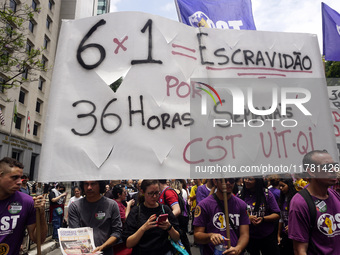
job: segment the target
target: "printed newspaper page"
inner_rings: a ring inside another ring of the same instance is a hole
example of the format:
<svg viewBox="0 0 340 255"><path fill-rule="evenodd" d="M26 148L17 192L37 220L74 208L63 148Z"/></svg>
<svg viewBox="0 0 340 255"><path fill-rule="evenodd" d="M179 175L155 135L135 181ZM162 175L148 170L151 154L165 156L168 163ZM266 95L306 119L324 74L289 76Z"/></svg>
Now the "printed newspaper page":
<svg viewBox="0 0 340 255"><path fill-rule="evenodd" d="M73 229L67 228L62 228L58 229L59 241L61 250L63 255L75 255L90 254L95 248L93 236L93 229L91 228L85 227L83 228L77 228Z"/></svg>

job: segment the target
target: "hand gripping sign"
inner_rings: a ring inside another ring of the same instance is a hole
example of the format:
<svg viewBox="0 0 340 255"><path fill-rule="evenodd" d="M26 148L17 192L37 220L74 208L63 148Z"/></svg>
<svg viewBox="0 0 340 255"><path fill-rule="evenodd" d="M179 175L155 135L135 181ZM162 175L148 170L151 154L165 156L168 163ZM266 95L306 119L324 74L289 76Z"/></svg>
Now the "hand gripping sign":
<svg viewBox="0 0 340 255"><path fill-rule="evenodd" d="M326 89L323 79L323 69L316 36L307 34L301 34L193 28L161 17L135 12L114 13L73 21L63 21L54 69L38 178L41 181L56 181L143 178L187 178L198 169L211 165L232 165L237 171L228 175L244 175L239 172L240 167L264 164L299 165L302 157L308 151L319 148L326 149L335 157L336 153ZM221 100L213 100L209 93L217 98L215 93L206 84L215 89ZM233 112L233 97L237 103L238 112ZM206 115L200 110L206 104ZM118 88L116 80L123 80ZM232 87L236 94L230 93Z"/></svg>

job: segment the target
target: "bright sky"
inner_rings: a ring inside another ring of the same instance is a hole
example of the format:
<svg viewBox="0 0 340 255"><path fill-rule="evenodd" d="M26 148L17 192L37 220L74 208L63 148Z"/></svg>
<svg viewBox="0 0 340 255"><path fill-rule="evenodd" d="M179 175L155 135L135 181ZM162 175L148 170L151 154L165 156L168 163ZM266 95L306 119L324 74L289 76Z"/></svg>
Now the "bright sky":
<svg viewBox="0 0 340 255"><path fill-rule="evenodd" d="M321 0L252 0L254 21L257 28L257 30L266 31L291 32L297 32L317 34L320 48L322 49L322 29ZM139 11L154 14L174 20L178 21L178 18L174 0L111 0L111 12L120 11ZM340 0L324 0L323 2L330 6L333 9L340 13Z"/></svg>

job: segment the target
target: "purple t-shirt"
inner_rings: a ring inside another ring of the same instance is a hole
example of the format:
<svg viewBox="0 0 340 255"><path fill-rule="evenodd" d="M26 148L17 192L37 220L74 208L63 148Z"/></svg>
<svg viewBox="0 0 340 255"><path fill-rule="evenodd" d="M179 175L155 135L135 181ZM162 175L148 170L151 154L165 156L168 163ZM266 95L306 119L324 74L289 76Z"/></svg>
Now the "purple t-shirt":
<svg viewBox="0 0 340 255"><path fill-rule="evenodd" d="M329 197L325 200L320 200L312 196L317 208L317 221L316 228L312 229L311 240L320 251L324 254L339 254L340 250L340 195L331 189L328 189ZM300 194L296 194L291 201L289 213L289 225L288 234L289 238L299 242L308 243L309 241L309 235L311 222L308 206L304 199ZM309 252L306 254L314 254Z"/></svg>
<svg viewBox="0 0 340 255"><path fill-rule="evenodd" d="M265 194L266 200L267 205L264 208L264 204L261 204L258 212L254 212L256 200L256 196L255 194L251 195L247 195L244 200L246 202L247 206L247 210L249 215L255 215L258 217L263 217L269 215L273 213L277 213L280 214L280 210L278 205L272 192L268 190L267 194ZM268 236L273 233L275 226L276 222L262 222L261 224L257 225L250 224L249 231L250 238L257 239L261 239Z"/></svg>
<svg viewBox="0 0 340 255"><path fill-rule="evenodd" d="M205 227L205 233L218 233L226 237L226 224L224 212L222 212L216 201L212 195L211 195L201 201L196 207L194 220L193 225L199 227ZM228 211L231 221L233 221L236 231L239 232L239 225L249 225L250 223L249 218L247 214L247 206L244 201L232 195L228 202ZM240 233L235 233L233 229L230 224L231 246L236 247L238 240L238 234ZM203 245L203 255L210 255L214 253L214 247L212 243L206 244L208 245ZM224 202L221 200L222 204Z"/></svg>
<svg viewBox="0 0 340 255"><path fill-rule="evenodd" d="M28 195L24 193L17 191L12 195L8 198L4 200L0 200L0 238L0 242L2 249L8 249L8 254L19 254L20 249L20 245L23 241L24 231L28 225L34 224L36 222L35 213L34 202L32 198ZM4 254L7 254L7 250L5 250Z"/></svg>
<svg viewBox="0 0 340 255"><path fill-rule="evenodd" d="M197 204L205 198L209 196L210 192L210 190L205 186L207 185L202 185L198 187L196 191L196 200Z"/></svg>
<svg viewBox="0 0 340 255"><path fill-rule="evenodd" d="M273 194L277 202L278 202L278 199L279 201L281 191L278 189L273 187L269 189Z"/></svg>

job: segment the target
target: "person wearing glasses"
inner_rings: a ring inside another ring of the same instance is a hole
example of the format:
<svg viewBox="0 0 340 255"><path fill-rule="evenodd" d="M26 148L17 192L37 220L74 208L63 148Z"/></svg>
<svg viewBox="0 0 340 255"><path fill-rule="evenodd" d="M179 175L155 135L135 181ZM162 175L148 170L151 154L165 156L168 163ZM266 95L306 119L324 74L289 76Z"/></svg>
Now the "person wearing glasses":
<svg viewBox="0 0 340 255"><path fill-rule="evenodd" d="M158 201L160 193L160 188L157 180L143 180L141 184L141 191L144 199L142 201L140 205L133 207L125 222L125 225L123 235L123 240L126 240L126 246L133 249L131 254L164 255L172 255L172 246L170 242L169 237L176 242L180 238L178 221L168 206L159 204ZM163 214L167 214L167 217L163 217L164 221L158 221L158 216Z"/></svg>
<svg viewBox="0 0 340 255"><path fill-rule="evenodd" d="M264 182L262 177L246 177L244 180L244 187L239 196L247 205L247 210L251 224L249 228L249 242L246 249L251 255L259 255L261 250L262 255L275 255L280 254L277 238L277 229L276 227L280 218L280 209L273 194L268 189L264 187Z"/></svg>
<svg viewBox="0 0 340 255"><path fill-rule="evenodd" d="M339 171L339 164L335 163L331 155L327 151L315 150L306 154L303 159L303 167L309 176L310 184L305 188L308 192L315 205L315 217L313 222L312 217L306 201L299 193L306 191L301 191L292 198L289 211L288 220L288 237L293 240L293 245L295 254L339 254L340 248L340 195L329 187L335 185Z"/></svg>
<svg viewBox="0 0 340 255"><path fill-rule="evenodd" d="M66 200L67 192L65 192L65 187L62 183L58 183L55 188L51 189L50 194L49 192L50 212L50 223L51 221L53 226L53 230L52 239L53 239L57 242L59 242L58 233L58 229L63 226L62 225L64 216L64 205Z"/></svg>
<svg viewBox="0 0 340 255"><path fill-rule="evenodd" d="M247 207L246 203L232 194L235 182L235 178L230 178L226 179L225 178L228 204L228 212L230 231L231 246L228 250L226 240L226 226L225 211L223 198L222 179L213 179L213 183L217 189L216 193L210 195L204 199L196 206L194 222L193 221L194 229L194 238L195 242L202 245L203 255L207 255L214 254L215 246L222 244L227 251L225 254L242 254L242 252L245 248L248 242L249 236L249 226L250 222L246 211Z"/></svg>
<svg viewBox="0 0 340 255"><path fill-rule="evenodd" d="M71 204L68 211L69 227L72 228L91 227L93 231L95 245L96 247L92 253L101 252L105 255L114 255L112 246L121 238L122 226L118 206L116 202L102 195L105 191L105 181L84 181L80 183L80 188L84 191L85 197Z"/></svg>

